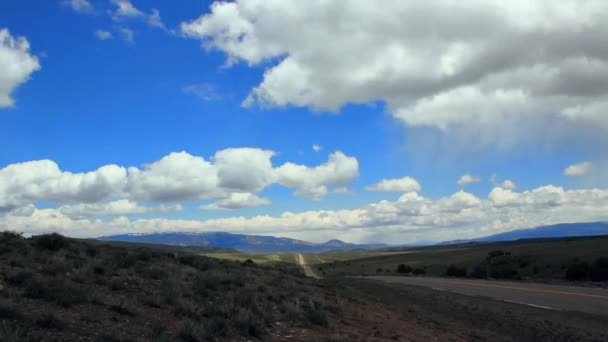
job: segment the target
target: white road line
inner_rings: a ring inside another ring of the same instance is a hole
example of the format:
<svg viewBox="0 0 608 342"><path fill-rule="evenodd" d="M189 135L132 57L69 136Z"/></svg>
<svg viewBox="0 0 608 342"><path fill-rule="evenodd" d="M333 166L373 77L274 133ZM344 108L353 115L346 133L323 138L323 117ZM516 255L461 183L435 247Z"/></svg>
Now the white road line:
<svg viewBox="0 0 608 342"><path fill-rule="evenodd" d="M524 305L541 308L551 310L559 310L552 307L540 305L528 303L521 302L509 300L502 300L505 302L513 303L517 304Z"/></svg>

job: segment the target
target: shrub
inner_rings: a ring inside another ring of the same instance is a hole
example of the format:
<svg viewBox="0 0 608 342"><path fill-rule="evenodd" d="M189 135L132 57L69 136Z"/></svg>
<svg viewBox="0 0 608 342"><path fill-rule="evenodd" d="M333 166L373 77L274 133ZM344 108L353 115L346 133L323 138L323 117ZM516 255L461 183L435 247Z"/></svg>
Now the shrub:
<svg viewBox="0 0 608 342"><path fill-rule="evenodd" d="M61 330L65 328L65 323L59 319L56 315L51 312L46 312L41 315L36 321L36 325L42 328L46 329L50 329Z"/></svg>
<svg viewBox="0 0 608 342"><path fill-rule="evenodd" d="M315 308L310 308L306 313L306 318L313 324L318 325L324 327L328 327L328 319L326 313L322 310Z"/></svg>
<svg viewBox="0 0 608 342"><path fill-rule="evenodd" d="M33 237L33 246L37 248L42 250L57 251L64 248L68 247L70 243L68 239L56 233L51 233L53 234L48 234L40 235Z"/></svg>
<svg viewBox="0 0 608 342"><path fill-rule="evenodd" d="M66 281L61 279L41 280L34 278L26 282L24 294L27 297L37 299L41 299L54 302L62 306L67 307L77 304L86 302L88 298L88 294L83 287L77 286L69 281Z"/></svg>
<svg viewBox="0 0 608 342"><path fill-rule="evenodd" d="M599 258L595 260L591 266L590 271L590 277L592 281L604 281L608 280L608 258Z"/></svg>
<svg viewBox="0 0 608 342"><path fill-rule="evenodd" d="M452 264L450 265L449 265L445 273L446 276L455 277L466 277L466 275L467 273L465 268L459 267L453 264Z"/></svg>
<svg viewBox="0 0 608 342"><path fill-rule="evenodd" d="M237 313L233 319L233 323L241 335L243 336L262 337L264 329L264 325L257 315L254 315L250 310L246 309L240 309Z"/></svg>
<svg viewBox="0 0 608 342"><path fill-rule="evenodd" d="M566 274L566 279L569 280L577 281L584 280L588 278L589 270L589 265L585 262L581 262L573 264L567 269Z"/></svg>
<svg viewBox="0 0 608 342"><path fill-rule="evenodd" d="M15 273L9 274L7 278L8 282L14 285L21 285L27 282L32 279L34 275L31 271L25 270L20 270Z"/></svg>
<svg viewBox="0 0 608 342"><path fill-rule="evenodd" d="M415 275L421 275L426 274L426 270L423 268L417 268L413 269L412 273Z"/></svg>
<svg viewBox="0 0 608 342"><path fill-rule="evenodd" d="M505 255L505 253L501 250L496 250L488 253L488 258L492 258Z"/></svg>
<svg viewBox="0 0 608 342"><path fill-rule="evenodd" d="M397 272L400 273L411 273L413 268L408 265L403 264L399 264L397 268Z"/></svg>
<svg viewBox="0 0 608 342"><path fill-rule="evenodd" d="M201 256L190 254L185 254L187 255L182 255L178 257L178 262L184 265L187 265L198 269L202 271L204 271L208 270L211 266L211 264L209 260Z"/></svg>
<svg viewBox="0 0 608 342"><path fill-rule="evenodd" d="M110 305L110 310L111 310L122 315L131 316L135 316L136 314L135 309L129 306L122 302L117 305Z"/></svg>
<svg viewBox="0 0 608 342"><path fill-rule="evenodd" d="M23 336L21 331L16 325L12 324L7 321L2 321L0 325L0 341L7 342L15 342L22 341Z"/></svg>
<svg viewBox="0 0 608 342"><path fill-rule="evenodd" d="M209 340L212 338L205 328L205 326L189 319L187 319L181 323L178 334L179 338L184 341L189 342L197 342Z"/></svg>
<svg viewBox="0 0 608 342"><path fill-rule="evenodd" d="M4 320L5 319L17 319L22 317L21 313L15 306L8 303L1 299L0 304L0 319Z"/></svg>
<svg viewBox="0 0 608 342"><path fill-rule="evenodd" d="M491 267L489 276L496 279L502 279L507 278L509 279L518 278L519 274L517 270L514 268L508 265L505 265L497 267L495 266Z"/></svg>
<svg viewBox="0 0 608 342"><path fill-rule="evenodd" d="M477 265L479 266L474 267L470 275L471 277L483 279L487 278L487 271L485 267L481 265Z"/></svg>

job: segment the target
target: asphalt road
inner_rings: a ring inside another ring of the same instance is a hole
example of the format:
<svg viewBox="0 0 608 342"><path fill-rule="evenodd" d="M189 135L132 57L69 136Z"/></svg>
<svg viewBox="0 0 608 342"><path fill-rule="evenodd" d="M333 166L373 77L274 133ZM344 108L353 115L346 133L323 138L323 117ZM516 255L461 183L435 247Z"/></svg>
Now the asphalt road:
<svg viewBox="0 0 608 342"><path fill-rule="evenodd" d="M473 296L481 296L554 310L564 310L584 312L595 314L608 315L608 289L593 288L526 283L516 282L458 279L447 278L417 277L374 276L369 278L387 282L428 287L438 290L458 293Z"/></svg>
<svg viewBox="0 0 608 342"><path fill-rule="evenodd" d="M303 256L299 253L297 253L297 257L298 263L303 269L306 276L309 277L317 279L320 279L320 277L307 265Z"/></svg>

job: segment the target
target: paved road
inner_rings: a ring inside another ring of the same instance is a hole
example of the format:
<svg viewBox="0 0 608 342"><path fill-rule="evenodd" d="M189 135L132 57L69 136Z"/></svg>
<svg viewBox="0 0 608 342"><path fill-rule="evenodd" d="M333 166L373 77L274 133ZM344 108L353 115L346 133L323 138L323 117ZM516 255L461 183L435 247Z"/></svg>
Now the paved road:
<svg viewBox="0 0 608 342"><path fill-rule="evenodd" d="M316 279L320 279L320 277L307 265L303 256L301 255L303 254L298 253L297 256L298 263L303 269L306 276L311 277Z"/></svg>
<svg viewBox="0 0 608 342"><path fill-rule="evenodd" d="M406 277L374 276L369 278L389 282L428 287L438 290L454 292L474 296L481 296L554 310L570 310L604 315L608 315L608 289L592 288L511 282L444 278L422 277Z"/></svg>

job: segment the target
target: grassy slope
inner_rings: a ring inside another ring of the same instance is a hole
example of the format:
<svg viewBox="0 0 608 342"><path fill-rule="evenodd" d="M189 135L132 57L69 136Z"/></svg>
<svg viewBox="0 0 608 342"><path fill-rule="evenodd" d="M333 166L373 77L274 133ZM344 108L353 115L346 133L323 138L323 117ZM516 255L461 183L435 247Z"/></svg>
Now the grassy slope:
<svg viewBox="0 0 608 342"><path fill-rule="evenodd" d="M275 264L271 267L214 259L189 253L166 252L137 246L131 248L107 244L97 244L64 238L54 234L26 239L14 233L0 233L0 341L40 340L44 339L69 341L83 335L85 340L177 340L196 341L239 338L265 338L277 325L323 329L327 324L326 309L336 305L320 284L302 276L296 265Z"/></svg>
<svg viewBox="0 0 608 342"><path fill-rule="evenodd" d="M511 252L512 255L522 257L529 261L528 265L518 270L522 277L526 278L549 279L563 279L566 267L576 261L592 262L595 258L608 256L608 237L587 237L579 238L528 240L495 243L432 247L409 249L400 253L396 251L385 255L367 257L364 253L362 258L358 255L350 255L350 259L322 265L314 266L318 271L323 272L327 275L370 275L378 273L378 269L382 269L382 273L395 273L399 264L406 264L415 268L420 267L425 268L428 275L443 275L450 263L469 269L477 265L486 258L489 252L499 250ZM333 256L326 253L317 256L322 259L329 259Z"/></svg>

